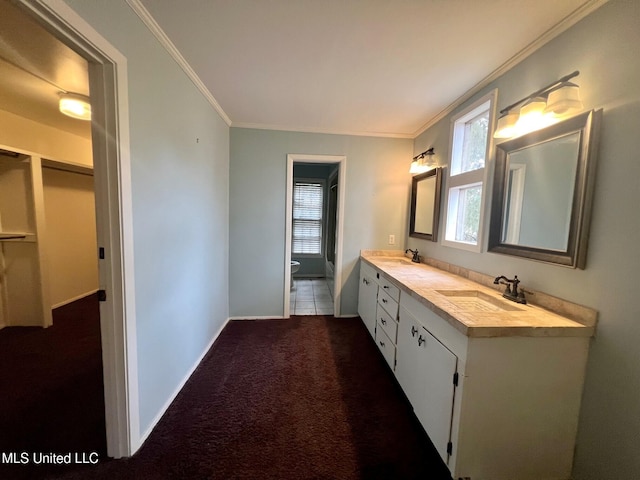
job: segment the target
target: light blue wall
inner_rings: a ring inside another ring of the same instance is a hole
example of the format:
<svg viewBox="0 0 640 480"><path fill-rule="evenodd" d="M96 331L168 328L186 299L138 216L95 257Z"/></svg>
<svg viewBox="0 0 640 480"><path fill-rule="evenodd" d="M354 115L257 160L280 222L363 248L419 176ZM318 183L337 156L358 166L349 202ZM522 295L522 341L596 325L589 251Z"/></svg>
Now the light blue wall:
<svg viewBox="0 0 640 480"><path fill-rule="evenodd" d="M274 131L232 128L230 156L230 316L282 316L284 311L285 215L287 154L311 154L346 155L346 187L344 221L344 236L342 274L343 280L341 311L344 315L357 314L358 273L357 262L362 248L397 248L405 243L407 230L410 178L408 171L410 165L412 146L412 140ZM395 234L397 246L391 247L387 244L388 234Z"/></svg>
<svg viewBox="0 0 640 480"><path fill-rule="evenodd" d="M637 277L640 270L640 218L637 207L638 183L640 176L640 134L640 57L637 50L640 43L640 1L612 0L506 73L486 89L498 87L498 110L577 68L581 73L575 80L580 86L585 109L603 108L604 112L588 259L586 270L574 270L496 254L467 252L411 238L407 245L425 251L430 256L491 275L518 275L525 286L595 308L599 311L599 323L596 338L592 341L580 421L573 477L577 480L602 480L640 477L640 456L638 452L640 428L640 308ZM449 152L449 118L445 118L416 139L415 153L434 145L436 152Z"/></svg>
<svg viewBox="0 0 640 480"><path fill-rule="evenodd" d="M130 132L133 205L136 306L139 378L140 430L144 432L228 317L228 190L229 128L125 2L121 0L100 1L68 0L68 4L126 57L128 61Z"/></svg>

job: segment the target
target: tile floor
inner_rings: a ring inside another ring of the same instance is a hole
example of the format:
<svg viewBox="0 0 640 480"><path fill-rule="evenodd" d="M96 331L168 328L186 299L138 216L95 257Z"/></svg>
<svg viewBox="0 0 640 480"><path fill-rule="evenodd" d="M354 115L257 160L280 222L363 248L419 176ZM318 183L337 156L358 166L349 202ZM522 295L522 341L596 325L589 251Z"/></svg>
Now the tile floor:
<svg viewBox="0 0 640 480"><path fill-rule="evenodd" d="M323 278L317 278L313 279L294 279L294 285L290 295L290 315L332 315L334 312L332 280Z"/></svg>

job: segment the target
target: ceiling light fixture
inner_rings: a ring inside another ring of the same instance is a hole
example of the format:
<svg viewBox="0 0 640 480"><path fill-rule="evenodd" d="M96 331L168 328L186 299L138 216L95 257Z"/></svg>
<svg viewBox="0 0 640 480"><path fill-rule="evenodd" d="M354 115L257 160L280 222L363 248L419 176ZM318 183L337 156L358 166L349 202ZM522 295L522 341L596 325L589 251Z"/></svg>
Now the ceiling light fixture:
<svg viewBox="0 0 640 480"><path fill-rule="evenodd" d="M91 107L89 98L84 95L66 92L61 92L59 95L59 108L60 112L70 117L82 120L91 120Z"/></svg>
<svg viewBox="0 0 640 480"><path fill-rule="evenodd" d="M512 138L550 125L558 121L561 116L583 109L583 105L580 99L578 86L568 81L579 75L579 71L575 71L512 104L500 111L494 138Z"/></svg>
<svg viewBox="0 0 640 480"><path fill-rule="evenodd" d="M434 159L435 152L434 151L434 147L432 147L427 150L413 157L411 164L410 171L411 174L417 174L425 172L433 168L437 167L437 163Z"/></svg>

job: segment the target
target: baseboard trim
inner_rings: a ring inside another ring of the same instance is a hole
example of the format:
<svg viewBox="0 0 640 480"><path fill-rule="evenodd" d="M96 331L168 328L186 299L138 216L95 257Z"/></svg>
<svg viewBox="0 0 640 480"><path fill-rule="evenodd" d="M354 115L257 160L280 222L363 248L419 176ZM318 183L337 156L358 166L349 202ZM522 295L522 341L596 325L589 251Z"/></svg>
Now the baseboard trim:
<svg viewBox="0 0 640 480"><path fill-rule="evenodd" d="M94 294L98 291L98 289L94 289L92 290L63 301L51 306L52 310L66 305L71 303Z"/></svg>
<svg viewBox="0 0 640 480"><path fill-rule="evenodd" d="M189 379L200 364L205 356L209 351L223 330L231 319L228 317L215 334L203 351L196 360L172 394L161 408L156 416L155 416L147 430L142 434L138 440L138 447L135 451L139 450L168 409Z"/></svg>
<svg viewBox="0 0 640 480"><path fill-rule="evenodd" d="M279 316L238 316L236 317L230 317L228 321L231 320L261 320L280 319L285 319L289 317Z"/></svg>

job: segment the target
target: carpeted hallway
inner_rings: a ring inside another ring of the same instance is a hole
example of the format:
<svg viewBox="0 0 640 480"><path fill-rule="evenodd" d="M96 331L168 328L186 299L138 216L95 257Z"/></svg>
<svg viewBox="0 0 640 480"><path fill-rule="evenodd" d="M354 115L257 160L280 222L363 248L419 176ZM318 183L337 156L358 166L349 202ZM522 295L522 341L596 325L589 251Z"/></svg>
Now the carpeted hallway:
<svg viewBox="0 0 640 480"><path fill-rule="evenodd" d="M233 321L229 323L192 377L139 452L130 459L101 461L97 466L63 469L53 466L29 469L35 478L96 479L367 479L450 479L449 473L419 425L387 366L359 319L338 319L328 316L309 316L283 320Z"/></svg>

